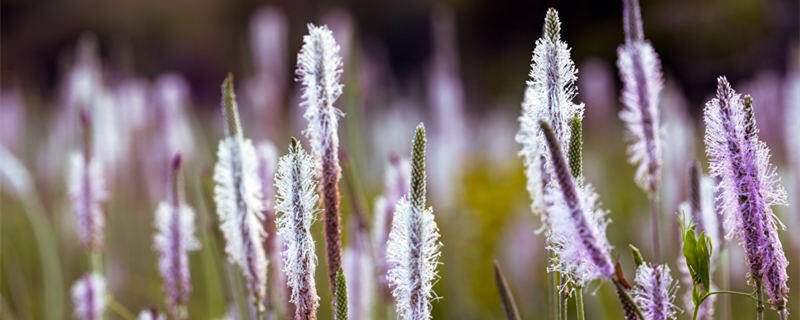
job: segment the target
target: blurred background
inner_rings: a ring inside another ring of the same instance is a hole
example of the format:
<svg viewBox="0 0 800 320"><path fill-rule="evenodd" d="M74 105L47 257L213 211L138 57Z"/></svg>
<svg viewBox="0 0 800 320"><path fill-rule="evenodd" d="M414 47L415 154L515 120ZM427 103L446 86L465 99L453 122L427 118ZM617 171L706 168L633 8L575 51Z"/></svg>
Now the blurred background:
<svg viewBox="0 0 800 320"><path fill-rule="evenodd" d="M534 41L540 36L546 8L557 8L562 21L562 39L568 43L579 73L577 101L586 103L584 130L585 174L610 212L609 239L631 280L633 267L625 246L636 243L651 260L647 195L633 184L633 167L627 163L621 123L618 118L620 84L615 64L617 47L622 43L621 2L615 1L284 1L111 1L89 0L53 1L5 0L0 3L0 269L0 317L10 319L43 319L47 307L66 318L73 312L67 289L89 266L78 240L65 183L67 155L81 146L77 110L87 104L95 115L95 144L105 168L110 196L104 207L106 218L104 265L109 289L117 301L131 311L165 306L152 245L153 213L164 192L164 163L176 150L184 153L187 202L195 208L202 250L190 253L193 291L188 310L192 319L220 318L235 307L242 281L224 259L223 243L211 197L216 144L223 134L219 86L228 71L234 73L245 132L257 144L270 140L283 155L290 136L300 136L307 123L302 118L293 66L308 23L328 24L342 48L344 93L335 105L346 113L339 127L346 178L341 182L345 246L352 250L358 235L368 233L353 218L363 215L369 228L384 188L384 172L392 155L407 157L413 127L422 120L429 129L429 191L444 245L433 307L435 319L498 319L503 317L490 263L498 259L525 319L546 319L550 311L543 236L534 233L540 222L530 212L523 168L514 137ZM687 163L695 158L704 163L701 109L715 88L715 77L725 74L739 91L753 95L762 138L771 148L793 205L775 209L789 230L780 233L790 262L790 309L800 310L798 259L800 255L800 219L796 205L800 175L800 4L794 0L645 0L641 2L645 34L661 57L665 79L661 102L665 170L660 209L664 258L678 278L679 230L674 213L685 198ZM748 292L742 250L734 241L716 247L724 264L713 278L723 288ZM589 286L585 298L587 319L620 319L622 311L610 285L599 283ZM752 319L754 307L722 296L716 303L718 319ZM391 299L376 284L366 318L393 319ZM316 272L321 296L320 319L331 319L323 258ZM47 272L59 274L57 292L45 292ZM319 256L324 255L320 222L313 227ZM49 253L58 263L43 263ZM687 306L679 296L675 303L685 310ZM285 306L277 293L276 309Z"/></svg>

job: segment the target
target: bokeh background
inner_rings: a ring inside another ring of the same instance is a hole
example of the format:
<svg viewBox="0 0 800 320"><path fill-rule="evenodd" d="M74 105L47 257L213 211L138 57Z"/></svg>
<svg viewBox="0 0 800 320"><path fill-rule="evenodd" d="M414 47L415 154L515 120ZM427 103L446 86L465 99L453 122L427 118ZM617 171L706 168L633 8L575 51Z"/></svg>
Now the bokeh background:
<svg viewBox="0 0 800 320"><path fill-rule="evenodd" d="M64 180L68 154L80 146L76 107L83 97L92 97L98 111L99 148L103 148L111 197L104 208L107 216L105 266L111 292L130 311L165 305L152 248L153 213L163 191L162 144L185 153L187 200L198 212L198 235L204 247L190 256L194 291L188 308L192 319L221 318L235 302L241 282L226 262L211 195L215 144L223 134L219 86L227 72L235 73L245 133L256 142L271 140L283 154L290 136L300 136L304 127L292 70L308 22L330 26L343 49L345 92L336 105L346 113L340 126L344 164L350 178L342 181L345 245L350 246L356 233L354 211L372 218L374 201L384 191L384 171L391 154L407 156L413 126L423 120L429 128L430 203L434 206L444 245L433 308L436 319L498 319L503 317L490 263L499 260L525 319L546 319L549 313L545 252L537 218L531 215L523 170L514 136L534 41L539 37L546 8L558 8L562 22L562 37L572 48L572 57L579 69L578 101L585 102L585 172L612 219L608 236L630 279L633 275L627 245L636 244L650 257L647 195L633 185L633 168L626 161L622 127L617 115L620 84L615 65L616 49L623 41L620 1L275 1L194 1L4 0L0 5L0 233L0 317L8 319L43 319L45 308L59 308L66 319L73 309L66 290L89 266L76 237ZM793 205L776 209L788 230L780 233L790 261L790 309L799 310L800 217L796 205L800 168L794 145L800 134L793 125L800 111L799 3L793 0L642 0L645 33L662 59L666 85L661 95L665 169L661 200L662 250L676 277L679 242L675 211L685 196L686 164L695 158L704 163L701 108L713 91L717 75L727 75L737 89L753 95L762 138L770 146ZM742 251L734 241L717 249L728 263L713 277L723 287L748 292ZM622 313L610 285L598 283L589 287L585 299L588 319L619 319ZM718 319L752 319L754 308L742 299L721 297L717 303ZM321 297L320 319L331 318L322 258L317 273ZM374 319L393 318L390 300L380 292L374 294ZM45 295L42 272L58 270L62 291ZM56 252L57 265L43 263L39 252ZM320 254L324 254L320 222L314 228Z"/></svg>

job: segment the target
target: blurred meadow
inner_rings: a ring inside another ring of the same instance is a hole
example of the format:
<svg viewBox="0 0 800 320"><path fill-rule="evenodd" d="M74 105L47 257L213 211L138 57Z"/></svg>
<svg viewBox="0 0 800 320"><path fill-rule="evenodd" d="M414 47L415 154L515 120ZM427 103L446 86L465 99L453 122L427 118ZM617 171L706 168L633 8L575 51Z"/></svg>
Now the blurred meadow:
<svg viewBox="0 0 800 320"><path fill-rule="evenodd" d="M379 197L385 192L384 172L393 155L408 158L414 126L423 121L429 130L428 157L429 204L433 206L443 245L432 308L434 319L501 319L504 315L493 275L492 260L499 261L524 319L550 319L551 309L544 235L535 232L542 224L531 212L519 144L514 140L534 43L540 36L547 7L560 11L562 35L579 70L576 101L584 102L584 171L609 213L608 238L629 279L634 278L628 244L635 244L652 261L648 196L633 181L635 167L627 162L623 125L619 118L621 85L616 65L617 48L623 41L621 1L310 1L109 1L89 0L49 1L3 0L0 11L0 319L68 319L73 314L69 288L90 266L76 232L65 176L70 153L79 149L82 141L77 109L87 95L95 104L93 145L102 155L109 196L103 207L106 219L103 265L110 293L120 305L134 313L149 307L166 308L153 243L155 208L166 192L168 149L183 153L186 202L194 208L201 249L189 253L193 292L187 305L190 319L215 319L238 307L244 293L242 276L225 260L224 243L213 201L213 173L217 143L224 135L224 119L220 110L220 85L228 72L234 74L244 133L257 144L269 140L285 155L291 137L304 138L299 84L293 71L307 23L328 25L342 49L344 93L334 105L345 113L339 124L343 242L346 251L355 245L356 235L371 230ZM661 57L665 82L660 101L664 163L660 208L662 259L679 278L680 232L676 214L679 204L687 199L687 165L696 158L708 172L703 140L702 106L714 93L717 76L726 74L738 91L753 95L761 138L768 143L791 205L774 209L787 229L779 232L789 263L789 311L800 312L800 163L790 146L800 137L792 112L800 112L800 4L794 0L641 0L645 34ZM715 249L726 262L712 276L721 288L749 292L742 249L734 239ZM586 319L622 319L622 310L610 283L594 282L585 289ZM319 262L316 274L320 297L319 319L332 319L321 220L312 227ZM721 296L716 300L717 319L752 319L755 308L744 298ZM389 293L374 289L370 319L395 318ZM686 286L682 282L676 303L684 311L678 319L692 319L682 298ZM285 293L273 293L275 308L285 313ZM117 319L119 314L106 310L106 319ZM775 312L767 311L766 319L777 319Z"/></svg>

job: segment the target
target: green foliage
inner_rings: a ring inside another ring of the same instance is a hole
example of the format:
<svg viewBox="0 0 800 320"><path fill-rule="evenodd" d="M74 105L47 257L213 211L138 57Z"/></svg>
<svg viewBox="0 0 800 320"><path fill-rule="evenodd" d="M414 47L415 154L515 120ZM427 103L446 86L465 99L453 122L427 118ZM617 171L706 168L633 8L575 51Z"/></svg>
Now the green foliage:
<svg viewBox="0 0 800 320"><path fill-rule="evenodd" d="M568 158L571 173L573 177L577 178L582 175L582 147L583 143L582 130L582 121L578 114L575 114L572 119L570 125L571 134L568 149Z"/></svg>
<svg viewBox="0 0 800 320"><path fill-rule="evenodd" d="M639 249L631 244L629 244L629 249L631 252L635 265L637 268L644 263L644 262L643 258Z"/></svg>
<svg viewBox="0 0 800 320"><path fill-rule="evenodd" d="M334 320L348 320L347 292L345 276L341 268L337 273L335 279L334 285L335 289L333 302L334 306Z"/></svg>
<svg viewBox="0 0 800 320"><path fill-rule="evenodd" d="M685 258L693 283L692 295L695 305L699 305L705 295L710 292L710 259L713 248L710 238L703 231L698 235L695 231L695 226L690 219L688 222L685 217L680 218L681 231L683 242L682 252Z"/></svg>

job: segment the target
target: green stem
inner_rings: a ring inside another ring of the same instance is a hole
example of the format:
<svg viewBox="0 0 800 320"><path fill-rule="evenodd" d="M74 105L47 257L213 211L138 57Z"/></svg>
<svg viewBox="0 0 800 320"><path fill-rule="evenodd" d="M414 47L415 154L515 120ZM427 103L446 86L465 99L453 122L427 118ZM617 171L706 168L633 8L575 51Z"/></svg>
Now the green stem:
<svg viewBox="0 0 800 320"><path fill-rule="evenodd" d="M106 303L109 307L112 310L125 320L135 320L136 318L132 313L123 306L116 301L110 294L107 294L105 298L106 298Z"/></svg>
<svg viewBox="0 0 800 320"><path fill-rule="evenodd" d="M719 294L727 294L743 296L748 297L754 300L757 304L761 303L760 299L755 298L752 294L741 292L733 291L722 290L718 291L711 292L705 295L700 299L699 303L695 306L692 319L695 320L698 314L699 308L702 304L709 296Z"/></svg>
<svg viewBox="0 0 800 320"><path fill-rule="evenodd" d="M582 291L582 287L577 287L576 290L576 296L575 298L576 302L576 306L577 316L578 320L585 320L584 308L583 301Z"/></svg>
<svg viewBox="0 0 800 320"><path fill-rule="evenodd" d="M756 316L757 320L763 320L764 318L764 309L763 298L762 300L763 294L762 285L760 281L756 281L756 290L757 314Z"/></svg>
<svg viewBox="0 0 800 320"><path fill-rule="evenodd" d="M568 318L568 300L569 296L568 287L564 284L561 285L561 290L559 290L560 300L559 298L560 303L561 317L562 320L567 320Z"/></svg>
<svg viewBox="0 0 800 320"><path fill-rule="evenodd" d="M45 306L45 314L47 319L58 319L63 313L63 293L64 291L60 266L57 244L55 237L55 233L46 216L44 207L33 189L29 194L20 196L27 217L32 226L34 237L36 239L43 276L44 282L44 293L47 303Z"/></svg>

